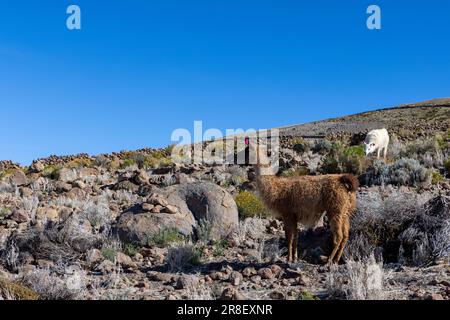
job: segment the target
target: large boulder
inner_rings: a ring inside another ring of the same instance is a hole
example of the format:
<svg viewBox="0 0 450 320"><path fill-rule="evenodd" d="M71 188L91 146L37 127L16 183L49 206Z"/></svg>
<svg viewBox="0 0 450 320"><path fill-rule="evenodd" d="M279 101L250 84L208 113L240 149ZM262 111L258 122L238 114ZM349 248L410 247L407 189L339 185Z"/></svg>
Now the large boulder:
<svg viewBox="0 0 450 320"><path fill-rule="evenodd" d="M176 185L168 188L168 193L176 193L185 203L197 222L205 222L211 227L210 232L211 239L217 240L226 236L238 225L238 211L237 206L233 198L227 191L215 184L210 182L195 182L186 184Z"/></svg>
<svg viewBox="0 0 450 320"><path fill-rule="evenodd" d="M238 224L238 210L233 198L228 192L215 184L208 182L195 182L193 183L172 186L162 190L157 190L149 196L143 204L135 206L120 216L117 226L117 232L122 241L138 243L145 246L150 238L165 229L174 229L186 236L192 235L196 228L206 223L209 229L210 238L214 240L220 239L228 235Z"/></svg>
<svg viewBox="0 0 450 320"><path fill-rule="evenodd" d="M12 184L19 187L19 186L23 186L28 184L28 180L24 172L20 170L16 170L9 178L11 184Z"/></svg>

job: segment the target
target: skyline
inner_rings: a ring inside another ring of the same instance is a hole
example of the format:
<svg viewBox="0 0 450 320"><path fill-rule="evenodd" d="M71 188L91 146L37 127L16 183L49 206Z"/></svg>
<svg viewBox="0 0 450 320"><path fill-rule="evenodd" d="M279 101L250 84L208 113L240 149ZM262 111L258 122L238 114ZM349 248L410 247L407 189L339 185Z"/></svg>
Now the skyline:
<svg viewBox="0 0 450 320"><path fill-rule="evenodd" d="M172 0L162 2L137 0L125 2L88 1L84 0L54 2L46 0L0 4L0 109L4 119L0 132L3 139L0 149L0 159L29 164L33 160L54 154L61 155L87 153L92 155L117 151L169 145L172 131L178 128L192 129L194 121L201 120L207 128L269 129L330 118L436 98L449 97L450 76L450 27L447 22L450 3L432 0L424 4L418 1L319 1L314 3L286 1L215 1L195 0L188 3ZM82 30L67 30L66 25L66 7L75 3L81 8ZM378 4L382 11L382 30L367 30L367 6Z"/></svg>

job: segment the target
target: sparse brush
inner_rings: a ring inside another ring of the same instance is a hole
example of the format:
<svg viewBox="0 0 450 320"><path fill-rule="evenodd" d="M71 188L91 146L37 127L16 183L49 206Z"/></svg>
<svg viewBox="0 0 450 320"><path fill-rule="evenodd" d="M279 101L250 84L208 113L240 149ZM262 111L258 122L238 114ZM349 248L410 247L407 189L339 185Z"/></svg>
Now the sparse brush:
<svg viewBox="0 0 450 320"><path fill-rule="evenodd" d="M182 235L179 231L173 228L166 228L168 229L163 229L156 233L156 234L149 236L147 241L148 245L152 246L154 245L162 247L165 247L171 244L184 242L186 239L186 237Z"/></svg>
<svg viewBox="0 0 450 320"><path fill-rule="evenodd" d="M86 293L84 279L85 275L81 272L64 277L60 277L56 274L47 269L38 269L25 275L22 280L23 283L31 288L39 294L40 299L45 300L71 300L82 299L85 293Z"/></svg>
<svg viewBox="0 0 450 320"><path fill-rule="evenodd" d="M333 265L328 276L327 286L330 296L335 299L358 300L382 300L386 298L386 293L383 288L383 270L382 265L378 264L372 255L368 260L358 262L350 260L344 265Z"/></svg>
<svg viewBox="0 0 450 320"><path fill-rule="evenodd" d="M390 184L399 186L402 185L419 187L431 183L431 171L421 165L418 160L406 158L402 158L391 164L387 164L380 160L376 160L371 168L369 168L362 178L365 185L385 185Z"/></svg>
<svg viewBox="0 0 450 320"><path fill-rule="evenodd" d="M332 150L333 146L332 142L331 142L328 140L322 140L318 142L313 146L312 150L314 153L325 154L329 153Z"/></svg>
<svg viewBox="0 0 450 320"><path fill-rule="evenodd" d="M204 219L200 219L202 220L198 221L196 229L195 228L196 236L197 240L202 243L207 244L213 238L211 237L212 227L213 227L211 221L206 220Z"/></svg>
<svg viewBox="0 0 450 320"><path fill-rule="evenodd" d="M182 271L197 265L201 264L203 259L203 255L201 247L190 244L180 244L169 247L168 251L167 260L167 264L171 272L175 272Z"/></svg>
<svg viewBox="0 0 450 320"><path fill-rule="evenodd" d="M383 258L388 262L397 262L401 260L406 264L421 266L429 263L438 258L435 252L446 252L446 247L450 246L449 241L438 242L433 239L442 239L441 234L446 234L446 223L450 218L450 202L447 195L439 195L431 198L431 194L418 195L411 192L401 192L393 188L384 199L380 193L370 192L358 195L358 209L351 222L351 236L347 254L347 257L359 260L365 257L372 251L382 250Z"/></svg>
<svg viewBox="0 0 450 320"><path fill-rule="evenodd" d="M445 161L444 166L448 176L450 177L450 158L449 158Z"/></svg>
<svg viewBox="0 0 450 320"><path fill-rule="evenodd" d="M213 243L213 252L212 252L214 257L220 257L224 256L225 250L228 248L229 244L228 240L220 240Z"/></svg>
<svg viewBox="0 0 450 320"><path fill-rule="evenodd" d="M239 221L239 224L235 231L231 235L232 238L239 243L243 243L246 239L259 240L265 237L266 226L264 220L260 218L247 218L244 220Z"/></svg>
<svg viewBox="0 0 450 320"><path fill-rule="evenodd" d="M135 256L136 254L140 252L140 247L134 244L125 244L123 250L123 252L127 255L131 257Z"/></svg>

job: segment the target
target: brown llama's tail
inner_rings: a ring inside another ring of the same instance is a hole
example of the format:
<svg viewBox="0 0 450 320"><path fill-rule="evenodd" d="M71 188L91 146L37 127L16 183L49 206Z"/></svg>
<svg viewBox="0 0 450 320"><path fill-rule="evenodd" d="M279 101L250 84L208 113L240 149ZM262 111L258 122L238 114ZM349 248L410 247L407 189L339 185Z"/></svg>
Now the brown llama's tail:
<svg viewBox="0 0 450 320"><path fill-rule="evenodd" d="M356 192L358 190L359 186L359 182L357 178L354 175L350 174L345 174L340 177L340 182L346 187L348 191L352 192Z"/></svg>

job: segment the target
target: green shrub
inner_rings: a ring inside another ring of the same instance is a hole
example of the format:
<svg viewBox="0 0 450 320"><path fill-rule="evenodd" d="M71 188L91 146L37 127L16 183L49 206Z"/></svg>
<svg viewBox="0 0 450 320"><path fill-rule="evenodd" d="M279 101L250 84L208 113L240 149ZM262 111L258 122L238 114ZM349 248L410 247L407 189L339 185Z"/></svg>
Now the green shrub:
<svg viewBox="0 0 450 320"><path fill-rule="evenodd" d="M332 150L333 146L332 142L331 142L328 140L321 140L313 146L312 150L314 153L325 154L329 153Z"/></svg>
<svg viewBox="0 0 450 320"><path fill-rule="evenodd" d="M120 167L124 169L125 168L130 167L136 165L136 161L134 159L128 158L126 159L124 159Z"/></svg>
<svg viewBox="0 0 450 320"><path fill-rule="evenodd" d="M155 168L167 166L173 162L169 156L165 154L169 151L156 151L149 155L144 154L139 152L127 152L126 155L127 157L123 160L122 164L122 168L131 167L129 166L137 165L141 169Z"/></svg>
<svg viewBox="0 0 450 320"><path fill-rule="evenodd" d="M258 196L251 192L247 191L240 191L236 197L236 202L239 212L240 216L243 218L259 216L262 217L266 217L270 215L270 211L259 198Z"/></svg>
<svg viewBox="0 0 450 320"><path fill-rule="evenodd" d="M224 254L227 247L228 249L229 243L227 240L218 240L220 241L216 241L213 245L213 252L212 252L214 257L219 257L224 256Z"/></svg>
<svg viewBox="0 0 450 320"><path fill-rule="evenodd" d="M448 176L449 175L450 177L450 158L446 160L444 164L444 166L446 170Z"/></svg>
<svg viewBox="0 0 450 320"><path fill-rule="evenodd" d="M124 247L124 248L123 252L127 255L131 257L132 257L138 253L140 252L140 247L134 244L126 244Z"/></svg>
<svg viewBox="0 0 450 320"><path fill-rule="evenodd" d="M43 173L42 171L42 176L52 179L57 180L59 177L60 172L61 168L62 167L54 165L50 165L45 167Z"/></svg>
<svg viewBox="0 0 450 320"><path fill-rule="evenodd" d="M8 208L2 208L4 207L0 208L0 220L1 220L7 217L11 214L11 210Z"/></svg>
<svg viewBox="0 0 450 320"><path fill-rule="evenodd" d="M210 221L203 219L201 219L198 223L198 225L196 229L196 232L197 240L206 244L207 243L211 240L212 223Z"/></svg>
<svg viewBox="0 0 450 320"><path fill-rule="evenodd" d="M363 145L358 145L356 146L352 146L348 147L344 150L344 154L347 156L352 157L364 157L365 155L365 150Z"/></svg>
<svg viewBox="0 0 450 320"><path fill-rule="evenodd" d="M435 171L433 171L432 174L432 184L437 184L443 181L444 179L444 178L439 172Z"/></svg>
<svg viewBox="0 0 450 320"><path fill-rule="evenodd" d="M292 142L293 146L293 150L294 150L299 153L301 153L308 152L311 148L311 143L301 138L294 138Z"/></svg>
<svg viewBox="0 0 450 320"><path fill-rule="evenodd" d="M91 167L93 166L93 162L89 159L82 158L78 158L71 161L66 165L66 167L74 169L82 168L87 167Z"/></svg>
<svg viewBox="0 0 450 320"><path fill-rule="evenodd" d="M336 173L351 173L359 175L364 171L366 166L366 162L364 150L364 146L354 146L346 147L342 142L338 142L333 144L332 150L325 157L321 169L323 173L331 174Z"/></svg>
<svg viewBox="0 0 450 320"><path fill-rule="evenodd" d="M305 166L301 166L292 168L286 170L281 173L281 176L286 177L291 177L308 175L309 173L309 171L307 167Z"/></svg>
<svg viewBox="0 0 450 320"><path fill-rule="evenodd" d="M445 150L449 148L450 148L450 130L447 131L447 132L442 135L440 135L436 136L436 138L438 145L441 150Z"/></svg>
<svg viewBox="0 0 450 320"><path fill-rule="evenodd" d="M117 251L115 249L111 248L103 248L102 247L101 252L104 258L110 261L114 262L117 255Z"/></svg>
<svg viewBox="0 0 450 320"><path fill-rule="evenodd" d="M318 297L311 293L307 291L303 291L299 294L298 299L299 300L321 300Z"/></svg>
<svg viewBox="0 0 450 320"><path fill-rule="evenodd" d="M154 245L162 247L165 247L173 243L180 243L185 241L186 237L182 235L179 231L173 228L166 228L168 229L163 229L161 230L157 233L149 237L147 241L148 245Z"/></svg>

